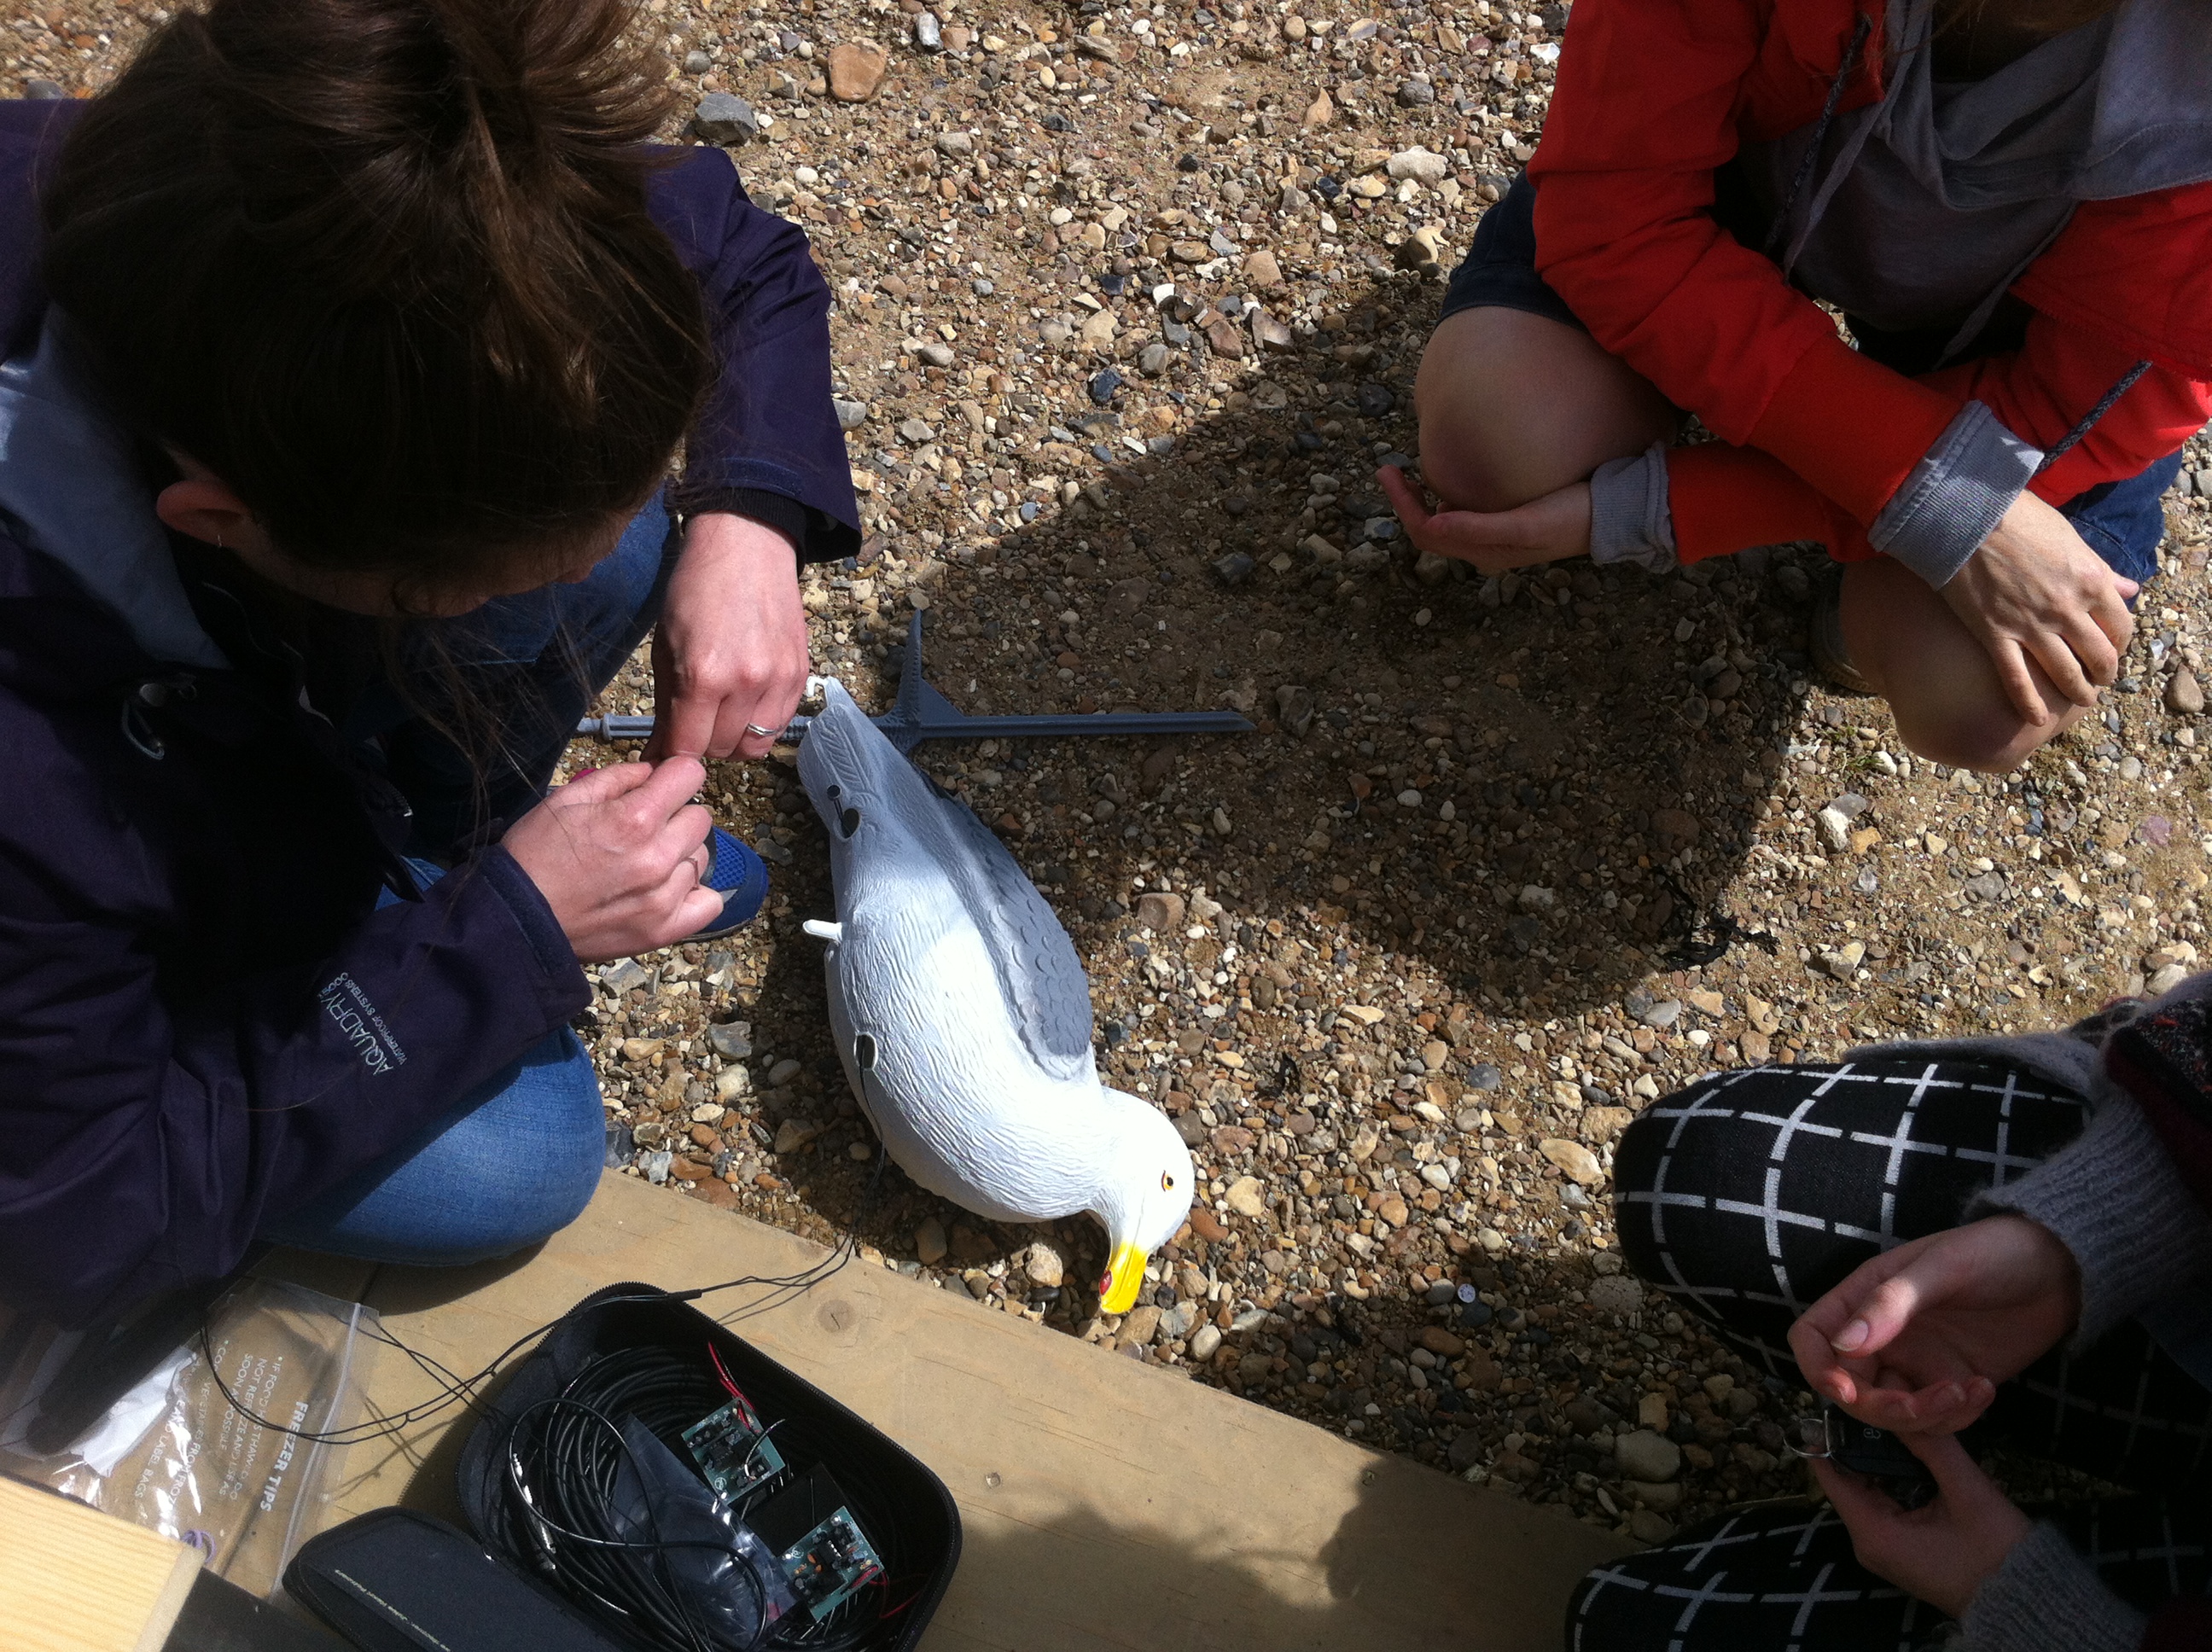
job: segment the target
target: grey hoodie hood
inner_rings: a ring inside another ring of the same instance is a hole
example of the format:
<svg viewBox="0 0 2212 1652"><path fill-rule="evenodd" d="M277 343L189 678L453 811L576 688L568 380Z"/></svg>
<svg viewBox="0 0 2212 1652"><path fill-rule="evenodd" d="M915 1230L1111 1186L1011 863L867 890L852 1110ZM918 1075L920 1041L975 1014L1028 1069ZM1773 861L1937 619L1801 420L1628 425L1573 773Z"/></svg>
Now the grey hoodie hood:
<svg viewBox="0 0 2212 1652"><path fill-rule="evenodd" d="M1746 176L1767 213L1781 219L1772 251L1800 288L1884 329L1955 328L1953 351L1970 343L2014 280L2058 238L2080 202L2124 197L2212 180L2212 0L2130 0L2103 17L2056 36L1978 81L1940 82L1931 63L1937 0L1889 0L1886 32L1889 52L1883 100L1741 151Z"/></svg>
<svg viewBox="0 0 2212 1652"><path fill-rule="evenodd" d="M21 544L64 566L100 604L113 613L145 652L161 662L228 670L230 661L198 623L183 587L164 531L132 456L131 439L103 410L88 389L88 378L50 313L34 351L0 364L0 525Z"/></svg>

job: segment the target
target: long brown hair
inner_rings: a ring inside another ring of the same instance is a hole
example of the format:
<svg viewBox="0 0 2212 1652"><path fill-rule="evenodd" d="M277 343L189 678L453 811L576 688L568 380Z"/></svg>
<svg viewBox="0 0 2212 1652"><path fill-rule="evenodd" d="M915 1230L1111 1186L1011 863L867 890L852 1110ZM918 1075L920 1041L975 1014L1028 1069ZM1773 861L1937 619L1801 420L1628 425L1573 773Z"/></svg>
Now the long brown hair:
<svg viewBox="0 0 2212 1652"><path fill-rule="evenodd" d="M712 357L699 289L647 212L644 143L666 109L658 58L625 43L625 0L218 0L170 20L79 121L43 181L46 280L122 417L213 470L250 506L285 556L314 568L390 572L396 586L459 586L534 556L547 563L651 493L711 378Z"/></svg>

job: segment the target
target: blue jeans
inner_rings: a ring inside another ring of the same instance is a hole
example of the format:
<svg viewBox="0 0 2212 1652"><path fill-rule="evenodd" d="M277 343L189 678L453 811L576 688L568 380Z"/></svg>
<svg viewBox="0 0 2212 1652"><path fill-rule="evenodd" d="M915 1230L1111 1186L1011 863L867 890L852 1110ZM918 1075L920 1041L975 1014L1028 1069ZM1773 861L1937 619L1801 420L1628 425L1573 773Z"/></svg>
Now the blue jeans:
<svg viewBox="0 0 2212 1652"><path fill-rule="evenodd" d="M2184 454L2179 451L2157 461L2134 477L2100 484L2068 501L2061 508L2086 543L2118 574L2145 585L2159 572L2157 551L2165 531L2161 498L2176 480L2183 466Z"/></svg>
<svg viewBox="0 0 2212 1652"><path fill-rule="evenodd" d="M513 821L542 798L562 750L592 698L618 671L657 622L682 538L657 494L586 579L496 599L459 618L425 623L409 658L410 694L381 679L365 690L347 717L343 732L406 798L414 811L409 853L446 859L465 851L484 821ZM497 723L496 755L471 757L439 726L421 709L424 699L441 703L458 697L491 714Z"/></svg>
<svg viewBox="0 0 2212 1652"><path fill-rule="evenodd" d="M605 1128L601 1095L592 1064L573 1031L562 1027L458 1102L453 1112L337 1187L264 1229L261 1238L305 1249L392 1263L457 1266L534 1245L575 1220L596 1190L605 1156ZM441 875L439 867L418 861L410 864L425 884ZM386 891L380 905L398 898Z"/></svg>

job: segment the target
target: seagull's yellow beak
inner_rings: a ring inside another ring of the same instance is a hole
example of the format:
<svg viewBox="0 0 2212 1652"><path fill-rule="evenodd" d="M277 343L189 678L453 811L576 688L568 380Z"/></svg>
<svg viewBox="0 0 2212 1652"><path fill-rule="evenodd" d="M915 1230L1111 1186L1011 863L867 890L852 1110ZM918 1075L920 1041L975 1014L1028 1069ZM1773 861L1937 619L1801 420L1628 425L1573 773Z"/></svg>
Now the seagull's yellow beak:
<svg viewBox="0 0 2212 1652"><path fill-rule="evenodd" d="M1108 1271L1100 1284L1101 1313L1121 1315L1134 1306L1144 1279L1147 1253L1126 1242L1113 1248Z"/></svg>

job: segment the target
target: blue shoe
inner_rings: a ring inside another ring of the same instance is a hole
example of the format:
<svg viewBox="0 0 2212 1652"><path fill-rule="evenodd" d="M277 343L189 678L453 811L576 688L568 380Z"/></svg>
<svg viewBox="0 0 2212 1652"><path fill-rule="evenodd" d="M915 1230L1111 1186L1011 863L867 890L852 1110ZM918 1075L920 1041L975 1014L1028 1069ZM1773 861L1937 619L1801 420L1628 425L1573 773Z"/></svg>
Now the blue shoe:
<svg viewBox="0 0 2212 1652"><path fill-rule="evenodd" d="M725 896L720 917L685 938L690 941L712 940L732 932L753 919L763 905L769 887L765 862L749 846L717 826L711 829L708 842L714 861L703 884Z"/></svg>

